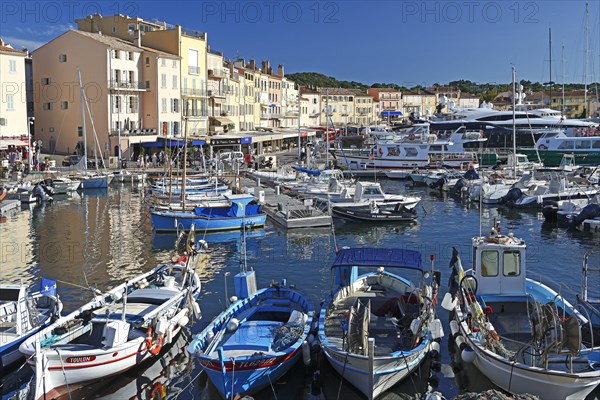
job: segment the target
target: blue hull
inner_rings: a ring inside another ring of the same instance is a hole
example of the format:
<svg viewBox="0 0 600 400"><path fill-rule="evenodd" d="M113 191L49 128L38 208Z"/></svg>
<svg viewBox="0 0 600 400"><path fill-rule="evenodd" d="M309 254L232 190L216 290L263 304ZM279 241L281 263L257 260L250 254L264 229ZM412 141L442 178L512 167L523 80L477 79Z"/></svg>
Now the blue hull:
<svg viewBox="0 0 600 400"><path fill-rule="evenodd" d="M2 375L7 367L19 360L24 356L19 352L19 347L26 339L35 334L49 325L49 323L45 323L32 330L27 334L20 337L11 342L6 344L0 348L0 375Z"/></svg>
<svg viewBox="0 0 600 400"><path fill-rule="evenodd" d="M108 188L108 181L107 177L99 177L101 178L97 178L83 179L81 182L81 187L84 189L93 189Z"/></svg>
<svg viewBox="0 0 600 400"><path fill-rule="evenodd" d="M248 228L259 228L265 225L267 216L263 213L259 214L241 217L208 218L203 216L198 216L193 213L173 212L151 212L151 221L156 231L175 231L183 229L189 230L193 224L195 227L196 231L216 231L239 230L244 226Z"/></svg>

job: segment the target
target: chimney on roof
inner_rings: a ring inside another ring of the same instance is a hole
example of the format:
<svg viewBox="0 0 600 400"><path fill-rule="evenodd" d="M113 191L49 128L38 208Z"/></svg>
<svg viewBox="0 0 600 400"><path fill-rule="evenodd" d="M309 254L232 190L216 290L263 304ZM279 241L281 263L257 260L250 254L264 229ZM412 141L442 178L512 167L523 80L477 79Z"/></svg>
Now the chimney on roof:
<svg viewBox="0 0 600 400"><path fill-rule="evenodd" d="M135 29L134 31L133 44L137 46L137 47L141 47L141 39L142 33L139 29Z"/></svg>
<svg viewBox="0 0 600 400"><path fill-rule="evenodd" d="M252 70L255 70L256 68L256 63L254 59L250 59L249 61L248 68Z"/></svg>
<svg viewBox="0 0 600 400"><path fill-rule="evenodd" d="M267 70L267 73L271 75L272 75L273 71L271 66L269 66Z"/></svg>
<svg viewBox="0 0 600 400"><path fill-rule="evenodd" d="M270 64L268 60L263 60L262 63L262 67L261 72L265 74L270 73L268 72L270 65L268 64Z"/></svg>
<svg viewBox="0 0 600 400"><path fill-rule="evenodd" d="M277 67L277 75L278 75L283 78L285 76L283 68L283 65L279 64Z"/></svg>

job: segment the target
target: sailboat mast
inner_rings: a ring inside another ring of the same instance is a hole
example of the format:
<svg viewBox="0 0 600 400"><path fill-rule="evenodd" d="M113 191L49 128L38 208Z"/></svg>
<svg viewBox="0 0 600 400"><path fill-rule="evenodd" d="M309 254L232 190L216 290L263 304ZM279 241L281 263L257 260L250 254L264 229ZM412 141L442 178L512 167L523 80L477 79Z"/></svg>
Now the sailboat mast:
<svg viewBox="0 0 600 400"><path fill-rule="evenodd" d="M86 127L86 123L84 103L84 95L81 74L79 68L77 68L78 80L79 80L80 96L81 105L82 121L83 148L83 161L84 169L87 169L87 150Z"/></svg>
<svg viewBox="0 0 600 400"><path fill-rule="evenodd" d="M516 118L515 111L516 103L515 105L516 91L516 70L514 66L512 66L512 86L513 94L512 98L513 104L512 110L513 112L512 124L513 138L513 167L514 177L516 178L517 174L516 145Z"/></svg>
<svg viewBox="0 0 600 400"><path fill-rule="evenodd" d="M184 148L183 159L182 180L181 193L181 197L182 211L185 211L186 201L186 182L187 178L186 174L187 170L187 131L188 109L188 103L186 100L186 104L184 118L184 145L183 150Z"/></svg>
<svg viewBox="0 0 600 400"><path fill-rule="evenodd" d="M589 45L589 4L587 0L586 0L585 13L585 39L584 62L584 71L583 75L584 81L584 99L583 114L583 118L587 118L587 65L588 61L587 61Z"/></svg>
<svg viewBox="0 0 600 400"><path fill-rule="evenodd" d="M330 167L329 166L329 118L329 114L328 97L329 99L328 93L328 89L326 89L326 134L325 138L326 142L326 168Z"/></svg>
<svg viewBox="0 0 600 400"><path fill-rule="evenodd" d="M552 109L552 88L553 84L552 77L552 45L551 28L549 28L549 108Z"/></svg>
<svg viewBox="0 0 600 400"><path fill-rule="evenodd" d="M564 45L562 45L561 58L562 81L562 104L561 111L563 118L565 114L565 89L564 68Z"/></svg>

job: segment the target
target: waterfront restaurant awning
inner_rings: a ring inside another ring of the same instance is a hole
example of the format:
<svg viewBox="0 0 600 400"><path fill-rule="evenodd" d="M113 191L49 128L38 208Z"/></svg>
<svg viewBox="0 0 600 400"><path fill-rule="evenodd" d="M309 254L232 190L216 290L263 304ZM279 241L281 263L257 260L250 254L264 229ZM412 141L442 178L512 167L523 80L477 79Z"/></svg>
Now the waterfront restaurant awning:
<svg viewBox="0 0 600 400"><path fill-rule="evenodd" d="M398 111L383 111L382 110L381 115L385 117L390 116L401 116L403 115L402 112Z"/></svg>
<svg viewBox="0 0 600 400"><path fill-rule="evenodd" d="M159 147L164 147L164 143L159 141L154 141L156 142L148 142L142 143L142 146L145 147L149 148L156 147L161 148Z"/></svg>
<svg viewBox="0 0 600 400"><path fill-rule="evenodd" d="M192 146L199 146L207 144L205 140L192 140L191 143Z"/></svg>
<svg viewBox="0 0 600 400"><path fill-rule="evenodd" d="M0 150L4 150L8 149L9 146L20 147L28 147L28 145L27 141L8 139L3 139L1 140L0 141Z"/></svg>

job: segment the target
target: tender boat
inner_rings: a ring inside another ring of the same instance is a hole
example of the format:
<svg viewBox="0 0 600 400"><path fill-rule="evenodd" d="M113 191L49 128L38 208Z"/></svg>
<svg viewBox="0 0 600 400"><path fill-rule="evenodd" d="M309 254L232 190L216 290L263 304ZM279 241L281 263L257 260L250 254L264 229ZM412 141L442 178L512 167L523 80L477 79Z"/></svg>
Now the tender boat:
<svg viewBox="0 0 600 400"><path fill-rule="evenodd" d="M398 194L389 194L384 192L379 182L371 182L361 181L357 182L353 192L343 189L339 195L331 195L327 197L331 207L346 207L344 208L367 206L373 203L380 205L384 205L393 206L397 204L402 205L408 209L413 209L419 203L421 199L415 196L406 196Z"/></svg>
<svg viewBox="0 0 600 400"><path fill-rule="evenodd" d="M400 204L389 206L380 206L375 203L368 204L370 205L355 207L340 207L336 206L331 209L332 213L337 216L352 220L378 222L388 222L413 221L418 217L414 209L407 209L404 205Z"/></svg>
<svg viewBox="0 0 600 400"><path fill-rule="evenodd" d="M513 394L529 393L544 399L583 399L600 384L600 352L586 346L582 341L582 327L590 324L589 320L559 293L542 283L526 277L526 243L512 234L500 235L495 221L489 236L475 237L472 242L474 259L473 270L464 272L456 249L451 263L454 267L451 292L457 294L453 302L445 300L441 303L454 311L454 318L450 326L456 345L461 351L463 361L474 362L475 366L497 386Z"/></svg>
<svg viewBox="0 0 600 400"><path fill-rule="evenodd" d="M19 349L35 372L35 399L54 398L74 391L93 381L115 375L134 367L145 360L159 355L163 346L174 342L177 335L194 315L199 317L199 307L196 300L200 292L200 280L194 268L195 252L192 235L186 247L188 255L181 256L174 262L160 265L145 273L137 276L103 294L98 295L91 301L26 340Z"/></svg>
<svg viewBox="0 0 600 400"><path fill-rule="evenodd" d="M433 282L426 282L432 276L424 271L420 253L412 250L371 248L340 249L332 266L335 287L322 306L319 318L318 336L326 358L333 367L342 377L357 388L369 399L374 399L406 377L419 366L432 346L432 341L440 338L443 334L440 321L435 318L434 313L440 274L435 272ZM397 271L402 271L403 275L397 275Z"/></svg>
<svg viewBox="0 0 600 400"><path fill-rule="evenodd" d="M8 366L20 359L22 355L19 351L19 347L24 340L35 334L59 317L63 306L56 293L56 282L42 277L42 286L40 291L31 292L25 284L0 284L0 374Z"/></svg>
<svg viewBox="0 0 600 400"><path fill-rule="evenodd" d="M219 315L193 340L188 349L191 354L198 358L209 378L223 398L230 399L252 394L272 384L287 372L302 356L304 351L308 351L307 339L313 319L313 306L308 297L296 290L286 286L284 282L256 291L255 271L241 271L235 278L236 294L239 299L234 301L226 310Z"/></svg>

